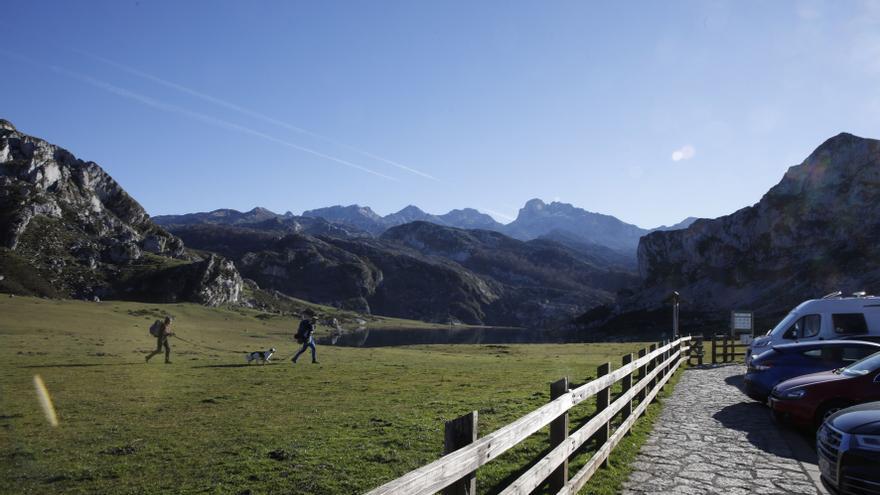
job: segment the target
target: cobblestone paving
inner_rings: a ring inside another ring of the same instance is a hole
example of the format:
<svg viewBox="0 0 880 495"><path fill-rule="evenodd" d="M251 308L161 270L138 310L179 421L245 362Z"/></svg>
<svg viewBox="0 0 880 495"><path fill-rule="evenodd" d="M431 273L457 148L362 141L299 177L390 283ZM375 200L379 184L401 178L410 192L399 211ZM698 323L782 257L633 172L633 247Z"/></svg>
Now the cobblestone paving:
<svg viewBox="0 0 880 495"><path fill-rule="evenodd" d="M749 399L734 385L745 370L743 366L725 366L716 368L686 370L671 396L664 401L663 410L649 438L643 446L634 464L634 471L624 486L623 494L812 494L820 493L798 461L794 459L791 449L765 407Z"/></svg>

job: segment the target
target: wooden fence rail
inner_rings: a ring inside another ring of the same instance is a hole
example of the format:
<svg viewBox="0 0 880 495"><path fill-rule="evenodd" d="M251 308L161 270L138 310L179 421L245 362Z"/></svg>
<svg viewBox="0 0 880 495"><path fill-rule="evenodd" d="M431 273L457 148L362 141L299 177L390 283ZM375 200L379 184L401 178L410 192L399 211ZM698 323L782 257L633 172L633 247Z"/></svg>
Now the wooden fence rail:
<svg viewBox="0 0 880 495"><path fill-rule="evenodd" d="M686 362L691 337L682 337L675 341L652 347L650 351L640 352L637 359L624 357L624 365L612 372L607 364L599 367L601 376L573 390L567 389L567 378L564 385L557 381L551 385L551 402L495 431L371 491L366 495L430 495L451 486L456 485L449 493L466 493L471 495L476 485L472 476L475 471L551 423L551 451L500 492L504 495L529 493L549 478L557 494L575 494L607 460L610 453L646 409L682 362ZM602 444L583 468L569 480L567 472L567 461L572 454L591 438L601 438ZM568 432L568 410L593 396L597 397L597 411L589 421L574 432ZM623 392L609 404L610 388L620 380L624 381ZM622 411L623 422L611 435L610 426L611 420ZM638 405L632 409L633 399L639 399ZM466 478L466 483L457 483Z"/></svg>

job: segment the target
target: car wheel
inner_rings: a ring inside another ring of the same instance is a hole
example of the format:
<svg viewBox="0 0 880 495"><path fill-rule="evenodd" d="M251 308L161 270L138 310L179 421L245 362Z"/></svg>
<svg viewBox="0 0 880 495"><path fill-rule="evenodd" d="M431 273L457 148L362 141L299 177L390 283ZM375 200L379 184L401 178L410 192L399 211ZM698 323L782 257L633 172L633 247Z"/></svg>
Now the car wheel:
<svg viewBox="0 0 880 495"><path fill-rule="evenodd" d="M850 403L843 401L833 401L821 405L817 410L816 417L816 428L820 427L830 416L837 412L850 406Z"/></svg>

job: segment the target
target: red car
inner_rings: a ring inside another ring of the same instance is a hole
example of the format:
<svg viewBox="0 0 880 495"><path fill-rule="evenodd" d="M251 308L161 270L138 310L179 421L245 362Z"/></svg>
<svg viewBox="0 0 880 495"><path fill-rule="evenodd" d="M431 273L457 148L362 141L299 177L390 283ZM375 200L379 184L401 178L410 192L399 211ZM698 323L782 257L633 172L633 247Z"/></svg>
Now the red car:
<svg viewBox="0 0 880 495"><path fill-rule="evenodd" d="M833 413L855 404L880 400L880 353L876 353L845 367L834 370L806 375L784 381L773 388L769 400L770 407L777 418L790 421L796 425L808 427L817 427Z"/></svg>

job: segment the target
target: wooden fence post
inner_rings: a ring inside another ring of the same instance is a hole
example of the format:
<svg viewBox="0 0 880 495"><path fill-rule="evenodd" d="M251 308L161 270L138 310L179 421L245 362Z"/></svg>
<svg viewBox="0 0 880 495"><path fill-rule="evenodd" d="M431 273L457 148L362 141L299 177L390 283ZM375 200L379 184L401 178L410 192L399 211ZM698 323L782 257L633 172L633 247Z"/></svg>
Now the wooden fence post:
<svg viewBox="0 0 880 495"><path fill-rule="evenodd" d="M651 390L652 390L657 382L657 378L656 376L648 382L646 394ZM649 373L655 369L657 361L657 358L655 358L651 360L650 359L647 371ZM657 348L657 344L652 344L649 348L649 354L654 352Z"/></svg>
<svg viewBox="0 0 880 495"><path fill-rule="evenodd" d="M665 373L665 369L663 369L662 365L666 358L666 352L664 349L657 358L657 366L661 366L660 370L656 376L658 384L661 381ZM658 348L662 349L665 345L665 341L661 340L658 344Z"/></svg>
<svg viewBox="0 0 880 495"><path fill-rule="evenodd" d="M717 334L713 333L712 338L712 344L711 348L712 352L712 363L713 365L717 364L716 358L717 354Z"/></svg>
<svg viewBox="0 0 880 495"><path fill-rule="evenodd" d="M608 407L610 402L610 385L596 393L596 413L598 414ZM596 440L596 448L597 450L603 446L610 436L610 420L600 427L595 436ZM611 370L611 363L606 363L597 367L597 378L609 374ZM607 467L608 463L607 459L602 463L602 467Z"/></svg>
<svg viewBox="0 0 880 495"><path fill-rule="evenodd" d="M672 346L670 345L672 341L668 339L665 342L664 346L668 347L664 354L663 360L664 362L669 359L672 354ZM663 376L666 376L669 372L672 366L668 365L664 365Z"/></svg>
<svg viewBox="0 0 880 495"><path fill-rule="evenodd" d="M723 363L727 363L729 358L728 340L728 336L724 333L722 342L723 348L722 357L723 355Z"/></svg>
<svg viewBox="0 0 880 495"><path fill-rule="evenodd" d="M703 343L704 345L704 337L701 335L696 337L697 341L697 349L698 353L697 358L699 366L703 366L704 350Z"/></svg>
<svg viewBox="0 0 880 495"><path fill-rule="evenodd" d="M445 431L444 454L450 453L474 442L477 438L477 430L478 414L476 410L472 412L445 423ZM441 491L443 495L476 495L476 473L472 472Z"/></svg>
<svg viewBox="0 0 880 495"><path fill-rule="evenodd" d="M647 365L645 364L638 368L638 382L644 380L647 373ZM642 388L639 392L637 396L640 404L645 398L646 394L646 388ZM647 355L647 349L644 348L638 351L638 358L640 359Z"/></svg>
<svg viewBox="0 0 880 495"><path fill-rule="evenodd" d="M565 441L569 434L569 412L567 411L551 422L550 427L550 446L551 450L558 445ZM568 459L566 458L560 466L549 475L549 481L551 492L555 493L562 489L568 481L569 474L568 469ZM550 384L551 401L567 393L569 388L569 382L567 377L566 377Z"/></svg>
<svg viewBox="0 0 880 495"><path fill-rule="evenodd" d="M629 391L633 383L633 372L631 372L621 379L622 387L621 395ZM632 413L632 399L623 406L620 413L621 421L625 421ZM622 366L626 366L633 362L633 353L622 356ZM630 433L629 429L626 434L627 435L631 434Z"/></svg>

